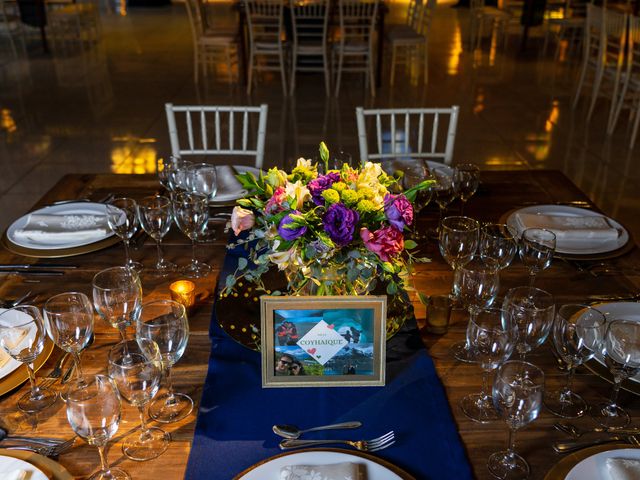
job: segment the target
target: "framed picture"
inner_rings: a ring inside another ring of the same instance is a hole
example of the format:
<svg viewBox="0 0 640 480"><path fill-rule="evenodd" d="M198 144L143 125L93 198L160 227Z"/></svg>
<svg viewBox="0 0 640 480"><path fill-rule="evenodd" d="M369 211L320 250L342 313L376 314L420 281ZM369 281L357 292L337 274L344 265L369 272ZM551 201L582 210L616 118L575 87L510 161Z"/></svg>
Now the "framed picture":
<svg viewBox="0 0 640 480"><path fill-rule="evenodd" d="M261 296L261 317L262 387L363 386L382 386L385 380L386 296Z"/></svg>

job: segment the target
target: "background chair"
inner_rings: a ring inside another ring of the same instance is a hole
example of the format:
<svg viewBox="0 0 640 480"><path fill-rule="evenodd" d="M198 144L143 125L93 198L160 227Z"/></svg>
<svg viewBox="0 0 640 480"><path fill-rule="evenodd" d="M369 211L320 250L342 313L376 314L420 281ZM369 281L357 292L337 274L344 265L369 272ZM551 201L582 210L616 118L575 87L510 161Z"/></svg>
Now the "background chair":
<svg viewBox="0 0 640 480"><path fill-rule="evenodd" d="M554 58L558 60L563 42L567 42L567 52L571 52L573 49L578 47L583 37L586 20L587 8L587 2L584 0L568 0L562 7L558 14L558 10L547 9L547 20L545 24L545 33L542 54L545 55L548 47L549 42L552 38L555 42L555 49Z"/></svg>
<svg viewBox="0 0 640 480"><path fill-rule="evenodd" d="M263 163L265 146L268 105L264 104L256 107L246 106L176 106L168 102L165 107L172 151L172 155L177 157L192 156L237 156L254 157L254 167L261 168ZM177 125L183 125L183 129L179 130Z"/></svg>
<svg viewBox="0 0 640 480"><path fill-rule="evenodd" d="M459 111L459 107L454 105L450 108L410 108L367 110L361 107L356 108L357 125L360 155L361 162L403 158L422 159L438 161L448 164L452 163ZM368 121L374 124L375 135L368 136L367 125Z"/></svg>
<svg viewBox="0 0 640 480"><path fill-rule="evenodd" d="M3 52L6 45L11 53L11 59L15 60L26 57L26 49L25 45L24 34L18 12L8 6L4 0L0 0L0 54ZM4 63L4 55L0 55L0 60Z"/></svg>
<svg viewBox="0 0 640 480"><path fill-rule="evenodd" d="M503 10L495 7L485 5L485 0L470 0L470 11L469 46L472 51L481 47L482 40L484 35L485 25L490 25L490 35L495 31L501 40L503 47L506 45L508 28L512 17L511 13L507 10Z"/></svg>

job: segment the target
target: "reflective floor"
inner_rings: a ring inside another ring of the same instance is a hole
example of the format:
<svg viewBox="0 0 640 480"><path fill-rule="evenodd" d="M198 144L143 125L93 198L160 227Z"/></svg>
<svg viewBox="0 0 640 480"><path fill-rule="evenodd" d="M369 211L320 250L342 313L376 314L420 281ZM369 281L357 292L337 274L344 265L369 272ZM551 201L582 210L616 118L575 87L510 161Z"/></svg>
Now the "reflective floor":
<svg viewBox="0 0 640 480"><path fill-rule="evenodd" d="M169 101L178 104L270 104L265 164L289 166L299 156L313 157L322 138L332 147L358 156L355 107L424 106L461 105L461 114L454 157L456 163L475 163L486 169L552 168L562 170L607 213L625 224L640 238L638 171L634 165L640 158L640 141L630 152L628 121L624 113L614 135L608 140L605 134L609 103L599 100L592 120L586 123L586 100L573 111L570 105L579 63L574 56L552 61L553 47L542 57L542 30L534 30L524 52L520 47L520 27L514 24L505 47L489 37L475 53L467 50L468 11L443 4L436 9L430 40L429 81L425 86L401 68L394 89L389 88L388 57L383 68L383 82L375 98L368 96L360 74L346 75L339 99L325 97L322 73L300 74L294 97L283 97L278 76L262 74L252 96L247 97L244 86L227 84L224 76L210 76L209 82L194 83L191 35L184 4L162 7L129 9L125 16L103 9L100 49L71 54L62 50L44 54L36 31L26 38L26 51L13 60L7 49L0 50L0 179L0 225L3 229L67 173L94 172L142 173L155 171L155 159L169 154L169 144L163 104ZM211 9L217 22L235 24L234 15L228 3L215 3ZM392 3L389 19L400 18L404 4Z"/></svg>

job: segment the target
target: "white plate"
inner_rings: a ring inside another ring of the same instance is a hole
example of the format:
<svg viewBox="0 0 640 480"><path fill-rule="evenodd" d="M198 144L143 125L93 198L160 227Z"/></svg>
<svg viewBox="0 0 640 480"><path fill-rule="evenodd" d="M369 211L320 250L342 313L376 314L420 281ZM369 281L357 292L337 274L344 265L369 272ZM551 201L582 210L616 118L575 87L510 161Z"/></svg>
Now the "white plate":
<svg viewBox="0 0 640 480"><path fill-rule="evenodd" d="M70 203L49 206L33 211L13 222L7 231L7 238L13 243L21 247L40 250L53 250L80 247L86 245L108 238L114 235L112 231L105 233L103 238L95 239L91 241L78 241L55 245L49 244L43 244L23 238L19 239L15 238L15 231L24 228L31 214L45 214L68 215L72 214L81 215L106 215L106 205L101 203L80 202Z"/></svg>
<svg viewBox="0 0 640 480"><path fill-rule="evenodd" d="M40 470L31 464L25 461L16 458L0 455L0 478L5 478L5 474L17 470L23 470L28 473L25 478L28 480L49 480L49 478Z"/></svg>
<svg viewBox="0 0 640 480"><path fill-rule="evenodd" d="M322 465L349 462L362 464L366 465L367 480L401 480L401 477L385 467L375 462L362 457L345 453L319 450L300 452L284 456L274 458L265 462L239 478L239 480L278 480L280 477L280 469L285 466L298 465Z"/></svg>
<svg viewBox="0 0 640 480"><path fill-rule="evenodd" d="M4 378L15 370L23 364L21 363L11 357L9 359L0 369L0 379ZM7 309L0 308L0 314L2 313ZM9 355L3 350L2 350L4 355Z"/></svg>
<svg viewBox="0 0 640 480"><path fill-rule="evenodd" d="M225 194L216 194L213 200L209 202L213 204L218 203L226 203L231 202L244 197L248 193L246 189L242 189L237 191L236 191ZM232 169L239 174L249 172L253 173L256 178L259 176L260 170L254 167L238 165L233 165Z"/></svg>
<svg viewBox="0 0 640 480"><path fill-rule="evenodd" d="M586 458L574 466L569 472L564 480L601 480L610 478L605 469L605 463L607 458L627 458L640 460L640 449L622 449L610 450L598 453Z"/></svg>
<svg viewBox="0 0 640 480"><path fill-rule="evenodd" d="M597 254L604 253L616 250L624 246L629 240L629 234L623 226L614 220L605 216L610 225L620 233L616 239L600 242L591 240L581 241L559 241L556 246L556 252L564 254L581 255ZM574 216L588 216L601 217L602 215L596 212L589 210L575 207L559 205L536 205L517 210L511 213L506 220L507 225L511 227L516 231L518 236L522 233L518 226L515 215L521 213L565 216L569 217Z"/></svg>

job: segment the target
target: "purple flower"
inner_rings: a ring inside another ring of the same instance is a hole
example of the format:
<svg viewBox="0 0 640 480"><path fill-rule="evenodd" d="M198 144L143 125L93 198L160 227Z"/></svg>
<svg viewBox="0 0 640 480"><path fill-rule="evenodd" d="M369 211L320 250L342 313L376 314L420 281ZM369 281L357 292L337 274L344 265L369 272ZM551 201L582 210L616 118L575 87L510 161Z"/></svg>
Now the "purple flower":
<svg viewBox="0 0 640 480"><path fill-rule="evenodd" d="M334 183L340 181L340 174L337 172L331 172L325 175L320 176L313 180L308 183L307 186L312 196L313 202L317 205L324 205L325 202L322 196L322 192L327 189L331 187Z"/></svg>
<svg viewBox="0 0 640 480"><path fill-rule="evenodd" d="M279 234L284 240L289 241L294 240L305 234L307 230L307 226L289 227L287 226L295 221L289 216L292 214L299 214L301 213L295 210L283 217L279 224L277 229Z"/></svg>
<svg viewBox="0 0 640 480"><path fill-rule="evenodd" d="M411 225L413 222L414 214L412 205L406 197L402 194L395 195L391 194L386 194L384 200L384 208L385 214L390 224L395 228L400 231L404 230L405 225Z"/></svg>
<svg viewBox="0 0 640 480"><path fill-rule="evenodd" d="M352 241L356 224L359 220L359 216L357 212L347 208L342 203L336 203L329 207L323 219L324 225L324 229L329 235L332 241L339 246L344 246L348 244Z"/></svg>

